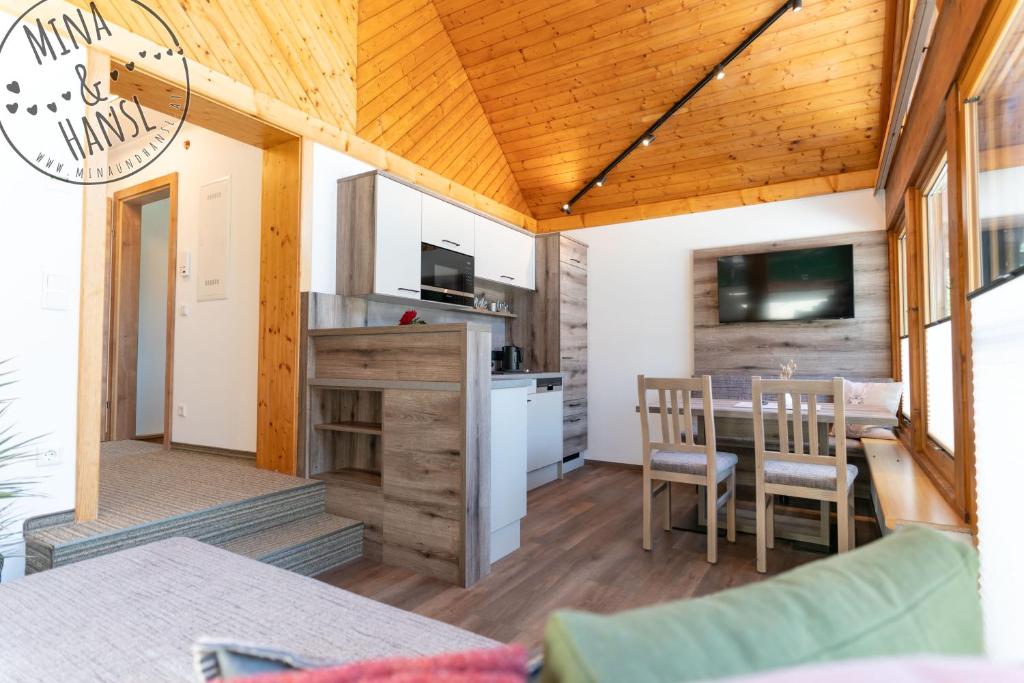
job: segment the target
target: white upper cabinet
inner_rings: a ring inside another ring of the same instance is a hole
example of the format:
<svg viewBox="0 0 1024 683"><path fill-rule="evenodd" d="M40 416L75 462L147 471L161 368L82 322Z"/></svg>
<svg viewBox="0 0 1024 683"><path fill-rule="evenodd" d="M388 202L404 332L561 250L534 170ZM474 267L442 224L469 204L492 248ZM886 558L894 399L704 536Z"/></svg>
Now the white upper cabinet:
<svg viewBox="0 0 1024 683"><path fill-rule="evenodd" d="M422 199L427 198L416 189L379 175L376 178L375 215L376 220L375 241L374 289L376 293L415 299L420 299Z"/></svg>
<svg viewBox="0 0 1024 683"><path fill-rule="evenodd" d="M440 247L468 255L474 255L474 214L462 208L427 194L422 194L422 241Z"/></svg>
<svg viewBox="0 0 1024 683"><path fill-rule="evenodd" d="M535 290L535 243L533 237L474 214L475 224L475 277L499 283Z"/></svg>

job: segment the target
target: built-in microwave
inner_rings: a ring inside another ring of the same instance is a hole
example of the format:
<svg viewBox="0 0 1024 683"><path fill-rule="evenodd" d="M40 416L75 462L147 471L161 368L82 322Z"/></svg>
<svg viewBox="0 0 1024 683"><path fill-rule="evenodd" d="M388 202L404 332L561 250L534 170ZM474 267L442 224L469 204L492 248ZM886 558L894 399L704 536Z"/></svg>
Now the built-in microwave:
<svg viewBox="0 0 1024 683"><path fill-rule="evenodd" d="M474 257L423 242L421 248L421 299L445 302L473 307L474 300Z"/></svg>

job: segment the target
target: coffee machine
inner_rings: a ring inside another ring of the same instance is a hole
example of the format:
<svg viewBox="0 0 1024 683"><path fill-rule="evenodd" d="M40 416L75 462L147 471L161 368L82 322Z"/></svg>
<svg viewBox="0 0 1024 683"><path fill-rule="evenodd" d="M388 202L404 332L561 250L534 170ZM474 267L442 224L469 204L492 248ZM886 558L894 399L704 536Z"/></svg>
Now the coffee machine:
<svg viewBox="0 0 1024 683"><path fill-rule="evenodd" d="M492 351L492 372L499 373L515 373L528 372L522 367L523 361L523 353L521 347L511 345L507 345L498 350Z"/></svg>

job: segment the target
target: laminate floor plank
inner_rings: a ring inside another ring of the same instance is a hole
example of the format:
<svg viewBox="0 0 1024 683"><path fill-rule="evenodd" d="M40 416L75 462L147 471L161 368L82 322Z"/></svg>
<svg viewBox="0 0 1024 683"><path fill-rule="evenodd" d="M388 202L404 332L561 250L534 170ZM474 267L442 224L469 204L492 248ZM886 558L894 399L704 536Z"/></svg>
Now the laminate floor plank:
<svg viewBox="0 0 1024 683"><path fill-rule="evenodd" d="M641 547L641 476L639 470L591 463L565 477L528 493L528 516L523 520L520 549L495 564L490 575L467 590L406 570L363 559L319 577L322 581L397 607L443 621L503 642L520 642L532 649L540 646L547 617L554 609L569 608L609 613L671 600L697 597L766 578L756 572L754 535L738 534L735 545L719 538L719 561L715 566L707 564L704 534L679 530L655 530L653 551L645 552ZM790 542L778 539L774 550L769 551L767 577L827 556L823 553L797 548ZM673 522L680 527L696 517L696 496L691 487L677 487L673 495ZM879 537L877 527L870 516L860 516L857 523L858 546Z"/></svg>

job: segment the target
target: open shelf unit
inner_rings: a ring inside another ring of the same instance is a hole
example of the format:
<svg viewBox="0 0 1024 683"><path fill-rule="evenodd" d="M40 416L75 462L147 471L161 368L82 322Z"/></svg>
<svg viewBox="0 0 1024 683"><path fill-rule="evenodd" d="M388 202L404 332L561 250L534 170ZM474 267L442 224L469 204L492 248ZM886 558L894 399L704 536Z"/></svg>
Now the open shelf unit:
<svg viewBox="0 0 1024 683"><path fill-rule="evenodd" d="M310 434L310 447L309 476L329 483L381 488L382 391L326 386L311 386L310 418L314 428Z"/></svg>

